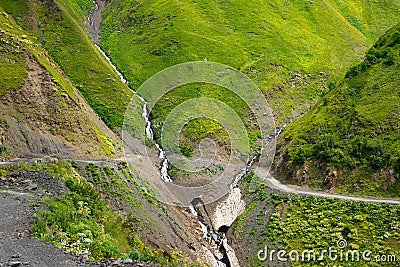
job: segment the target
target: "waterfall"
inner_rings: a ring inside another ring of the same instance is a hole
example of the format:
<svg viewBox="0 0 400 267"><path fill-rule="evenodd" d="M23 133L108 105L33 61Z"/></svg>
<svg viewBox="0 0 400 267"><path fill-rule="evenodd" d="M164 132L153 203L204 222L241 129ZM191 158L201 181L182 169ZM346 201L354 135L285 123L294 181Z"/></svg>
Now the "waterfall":
<svg viewBox="0 0 400 267"><path fill-rule="evenodd" d="M172 178L168 175L168 166L169 162L166 157L166 153L162 149L160 145L155 141L150 119L149 120L149 115L147 107L147 103L143 97L137 95L143 104L142 113L142 118L145 123L145 133L148 138L154 141L154 143L157 148L159 152L159 157L162 161L160 170L161 178L164 182L173 182ZM128 81L124 77L122 73L118 71L118 70L111 60L103 50L96 44L94 44L99 51L108 62L112 69L116 72L120 79L123 83L128 84ZM91 15L93 14L89 13L88 20L92 26ZM96 10L99 8L96 2L95 9Z"/></svg>

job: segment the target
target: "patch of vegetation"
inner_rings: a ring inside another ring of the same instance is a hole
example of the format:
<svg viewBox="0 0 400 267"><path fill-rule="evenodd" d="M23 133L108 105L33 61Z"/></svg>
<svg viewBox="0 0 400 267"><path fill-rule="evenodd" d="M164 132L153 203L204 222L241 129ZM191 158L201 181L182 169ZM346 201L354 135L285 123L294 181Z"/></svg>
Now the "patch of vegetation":
<svg viewBox="0 0 400 267"><path fill-rule="evenodd" d="M368 13L386 13L386 16L362 19L363 24L373 29L375 38L394 24L400 5L395 3L390 6L394 9L387 9L388 3L373 3L371 9L365 7L355 10L352 3L343 3L342 7L348 5L352 14L342 16L330 2L335 1L309 3L302 1L290 3L275 1L267 3L255 2L245 5L241 2L222 4L215 1L190 1L161 3L156 1L151 3L114 0L105 9L101 34L103 47L111 52L111 57L136 87L152 75L166 67L178 63L206 58L211 61L221 62L242 70L252 66L257 66L257 62L280 64L292 70L296 69L308 71L328 69L341 65L349 59L355 59L354 45L364 45L368 42L361 32L362 27L354 28L347 20L354 16ZM138 68L139 64L143 64L142 68ZM328 58L329 52L333 55ZM270 18L267 22L266 17Z"/></svg>
<svg viewBox="0 0 400 267"><path fill-rule="evenodd" d="M232 226L232 231L229 237L238 247L238 255L244 266L334 266L338 265L343 266L395 266L394 260L385 262L376 260L374 256L385 255L387 259L394 256L399 260L400 210L399 205L380 204L315 197L303 197L275 192L267 187L260 187L255 193L244 198L248 204L244 213L239 216ZM347 246L343 250L343 258L345 259L347 250L358 250L360 254L360 261L351 261L351 253L348 261L340 260L340 250L337 246L337 241L344 238L347 242ZM302 260L302 251L314 250L316 254L316 261L308 260L307 256ZM277 256L278 250L285 250L288 261L284 262L278 260ZM266 261L258 259L257 252L266 248L268 249ZM336 261L330 259L328 254L322 251L330 248L337 251L332 256L337 255ZM362 254L366 249L371 251L370 257L373 261L367 262L362 259ZM297 256L295 254L288 254L293 250L298 251L300 256L298 261L290 259L289 255ZM241 184L246 186L253 175L249 174ZM270 254L273 249L273 261L269 260ZM265 198L259 198L260 195L265 195ZM321 253L325 253L321 260Z"/></svg>
<svg viewBox="0 0 400 267"><path fill-rule="evenodd" d="M254 142L259 136L259 131L255 122L255 118L250 109L242 99L237 95L225 88L213 85L195 83L193 84L178 87L170 91L161 99L157 102L156 106L152 109L151 114L152 121L157 127L155 133L155 137L161 140L161 130L163 123L172 110L173 110L179 105L190 99L204 97L213 98L226 104L238 115L247 131L248 136L250 136L250 142ZM230 120L222 112L217 114L218 110L214 110L214 117L210 119L205 115L197 114L199 118L194 118L186 123L182 129L176 129L177 133L181 130L180 134L181 140L180 139L181 150L185 155L190 156L195 146L204 138L210 138L229 146L231 141L227 131L218 121L219 115L226 120ZM240 129L241 125L231 125L235 129Z"/></svg>
<svg viewBox="0 0 400 267"><path fill-rule="evenodd" d="M1 29L0 34L0 71L1 75L0 82L0 97L7 93L11 88L18 88L22 86L24 82L26 76L26 72L25 68L26 60L25 47L23 43L15 36L11 34L6 31L6 27L2 27L5 21L1 19L0 24Z"/></svg>
<svg viewBox="0 0 400 267"><path fill-rule="evenodd" d="M356 264L372 266L394 266L395 262L375 262L375 256L384 255L394 255L396 259L400 258L400 245L399 241L400 233L400 209L398 205L375 204L362 202L354 202L324 198L292 197L276 204L274 213L262 232L269 239L279 243L280 248L287 251L296 250L300 252L313 249L316 253L316 259L321 258L322 251L331 248L337 250L337 257L339 257L340 249L337 244L338 240L343 239L347 240L347 246L342 249L345 257L348 250L358 250L360 254L360 262L351 261L351 254L348 261L340 261L340 266L352 266ZM311 261L306 260L297 262L291 261L291 266L308 266L316 264L329 266L337 264L339 260L332 261L327 254L321 260ZM362 253L366 250L370 250L372 262L363 262Z"/></svg>
<svg viewBox="0 0 400 267"><path fill-rule="evenodd" d="M286 151L289 158L289 165L282 163L277 169L282 172L282 177L295 177L304 169L309 174L309 178L319 188L323 187L322 183L325 177L326 168L338 170L337 191L369 195L398 197L400 192L398 179L400 167L400 127L398 123L400 114L400 104L399 78L398 73L400 69L400 26L396 26L383 36L379 40L368 52L364 61L360 64L350 69L342 83L328 94L306 114L283 130L283 136L288 145L283 145L281 150Z"/></svg>
<svg viewBox="0 0 400 267"><path fill-rule="evenodd" d="M387 10L393 10L398 9L399 5L398 1L385 1L375 5L375 3L370 3L367 5L362 5L365 3L361 0L352 0L344 2L339 0L329 1L329 2L342 16L346 18L351 25L356 28L361 32L368 38L372 40L378 39L382 34L382 29L388 29L393 26L392 21L394 18L396 21L395 14L391 12L387 12ZM376 22L374 23L381 26L379 27L372 27L371 21Z"/></svg>
<svg viewBox="0 0 400 267"><path fill-rule="evenodd" d="M5 0L0 0L0 7L5 11L8 13L13 14L13 19L19 24L23 26L23 28L27 28L28 27L28 23L25 19L29 11L29 6L27 1L25 0L15 0L11 1Z"/></svg>
<svg viewBox="0 0 400 267"><path fill-rule="evenodd" d="M87 18L88 14L94 6L92 0L67 0L68 4L64 5L68 10L70 12L72 11L78 19L79 18L82 22L83 25L83 20Z"/></svg>
<svg viewBox="0 0 400 267"><path fill-rule="evenodd" d="M133 94L119 79L119 78L93 44L78 22L79 18L68 12L68 4L62 4L56 1L51 9L47 10L44 17L39 18L42 22L44 31L43 40L43 46L68 76L72 82L82 94L94 110L105 123L113 129L122 126L123 117L129 100ZM35 8L45 8L41 6Z"/></svg>
<svg viewBox="0 0 400 267"><path fill-rule="evenodd" d="M121 257L123 252L128 252L130 249L129 238L126 234L127 232L123 227L123 220L114 214L109 207L101 198L94 187L74 171L70 165L66 163L61 163L56 165L45 165L38 167L44 169L57 176L67 185L69 191L63 195L54 199L48 199L44 201L48 205L49 211L39 211L35 217L32 233L32 235L38 238L52 243L64 250L80 254L87 253L91 259L101 259L107 257Z"/></svg>

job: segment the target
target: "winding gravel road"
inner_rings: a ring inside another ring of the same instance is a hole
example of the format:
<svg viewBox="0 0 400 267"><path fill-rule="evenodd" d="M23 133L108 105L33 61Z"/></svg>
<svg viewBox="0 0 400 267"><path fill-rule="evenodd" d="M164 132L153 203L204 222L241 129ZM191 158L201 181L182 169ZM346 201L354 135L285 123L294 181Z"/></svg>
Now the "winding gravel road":
<svg viewBox="0 0 400 267"><path fill-rule="evenodd" d="M275 178L270 175L266 180L267 185L272 188L286 193L300 195L304 196L319 197L324 197L338 199L353 201L358 201L375 203L398 204L400 204L400 200L391 199L377 198L365 197L353 196L343 195L324 193L325 192L309 191L290 187L287 185L283 184Z"/></svg>
<svg viewBox="0 0 400 267"><path fill-rule="evenodd" d="M292 185L288 185L284 184L275 178L276 177L269 176L266 179L267 185L271 188L285 193L306 196L317 197L322 197L338 199L353 201L358 201L374 203L399 204L400 206L400 199L377 198L369 197L352 196L348 195L336 194L331 194L319 191L303 190L305 189L296 188ZM108 163L113 163L115 164L121 161L125 161L125 158L121 158L117 159L103 159L95 160L87 159L89 160L81 159L63 159L69 161L74 161L84 163L91 163L95 164ZM33 159L18 158L5 162L0 162L0 167L2 166L16 164L19 162L29 162Z"/></svg>

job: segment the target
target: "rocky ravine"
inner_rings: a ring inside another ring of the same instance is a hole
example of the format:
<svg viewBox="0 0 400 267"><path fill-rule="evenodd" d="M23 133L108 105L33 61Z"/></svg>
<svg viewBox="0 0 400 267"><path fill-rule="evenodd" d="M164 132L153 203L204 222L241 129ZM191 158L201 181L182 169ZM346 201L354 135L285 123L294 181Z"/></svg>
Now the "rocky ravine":
<svg viewBox="0 0 400 267"><path fill-rule="evenodd" d="M198 258L203 259L212 266L239 266L234 250L229 246L225 236L226 232L240 213L244 212L245 204L241 199L240 188L234 188L226 197L208 206L200 205L200 209L194 208L190 208L191 214L186 209L179 207L171 207L172 216L172 220L188 233L184 236L176 237L186 241L187 248L180 248ZM88 30L94 42L98 43L98 36L99 26L101 22L101 13L104 3L100 1L94 1L94 7L88 16ZM146 108L146 101L141 97L144 104L142 117L146 123L146 133L148 138L153 139L150 121L148 115ZM168 167L168 161L164 159L162 162L160 173L160 178L166 182L172 182L166 171ZM127 81L114 65L109 57L96 44L96 46L118 74L122 82L126 83ZM155 143L160 152L160 158L163 159L165 152ZM200 199L194 206L202 203ZM251 161L249 168L253 162ZM247 173L243 173L242 176ZM174 233L179 234L179 232Z"/></svg>

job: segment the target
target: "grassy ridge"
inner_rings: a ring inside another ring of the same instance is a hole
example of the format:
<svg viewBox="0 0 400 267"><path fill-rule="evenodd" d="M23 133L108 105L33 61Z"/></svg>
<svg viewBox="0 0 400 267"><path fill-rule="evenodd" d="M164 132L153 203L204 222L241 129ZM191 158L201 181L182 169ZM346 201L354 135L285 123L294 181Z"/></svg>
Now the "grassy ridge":
<svg viewBox="0 0 400 267"><path fill-rule="evenodd" d="M309 172L309 182L317 187L323 187L322 182L326 174L324 168L329 167L338 171L337 191L341 191L374 195L385 194L389 196L399 196L400 183L398 176L400 169L400 129L399 125L400 101L399 79L398 75L400 68L400 26L396 26L378 40L376 44L369 50L363 63L350 69L341 85L327 95L308 113L288 127L284 132L281 152L287 151L289 164L282 163L278 168L284 175L297 179L302 170Z"/></svg>
<svg viewBox="0 0 400 267"><path fill-rule="evenodd" d="M102 30L102 46L111 51L116 63L136 86L153 74L169 65L192 60L199 60L205 57L212 61L221 62L242 70L254 65L259 61L265 61L283 65L291 69L301 69L310 72L323 69L337 71L345 60L349 64L357 58L357 52L352 51L355 46L368 44L366 38L330 6L322 3L308 4L302 1L284 4L274 1L267 4L258 1L250 3L238 1L222 4L212 1L157 2L150 4L138 2L113 0L106 9Z"/></svg>
<svg viewBox="0 0 400 267"><path fill-rule="evenodd" d="M351 1L347 4L335 1L293 1L289 2L275 1L266 2L262 1L230 1L226 2L214 1L154 1L150 2L127 0L111 0L103 12L103 20L101 28L101 45L105 51L110 52L110 57L130 82L130 86L135 89L155 73L169 66L179 63L205 59L226 64L243 71L253 80L266 95L271 106L275 112L278 122L283 123L308 107L329 90L348 67L358 63L360 54L375 41L377 37L399 20L400 2L394 1L375 2L365 5L359 1ZM171 110L170 100L161 100L151 114L155 125L160 128L165 117L161 111ZM173 90L174 104L183 102L189 96L193 97L197 95L188 88ZM202 86L201 90L204 94L214 97L211 89ZM204 120L199 127L216 128ZM221 93L221 98L231 99L227 93ZM186 136L185 143L194 143ZM192 139L198 139L203 134L199 133ZM360 21L359 26L356 22L357 17Z"/></svg>
<svg viewBox="0 0 400 267"><path fill-rule="evenodd" d="M376 41L382 34L382 29L390 29L393 25L393 21L398 21L398 16L393 11L399 9L399 3L395 1L387 1L375 3L369 1L357 0L344 1L334 0L333 1L329 1L330 5L336 9L352 25L365 35L370 40Z"/></svg>
<svg viewBox="0 0 400 267"><path fill-rule="evenodd" d="M68 76L95 111L109 127L114 128L121 126L125 109L132 93L121 81L94 46L89 38L75 18L68 11L69 8L60 3L54 9L60 8L60 10L49 12L42 19L46 19L44 26L43 45L44 47Z"/></svg>
<svg viewBox="0 0 400 267"><path fill-rule="evenodd" d="M295 1L290 3L254 1L250 3L239 1L220 3L216 1L156 1L152 3L130 1L112 0L105 10L101 33L102 38L101 43L104 48L111 52L111 57L132 83L136 87L156 72L170 65L193 60L200 60L205 57L209 60L224 63L244 71L249 67L253 66L257 69L265 64L274 63L282 65L291 70L295 69L310 72L326 70L334 74L338 74L357 60L357 55L362 52L353 49L371 44L381 34L398 20L397 15L400 8L400 4L396 1L372 3L367 7L356 1L336 4L325 1L310 4L305 1ZM350 23L359 16L362 24L356 27Z"/></svg>

